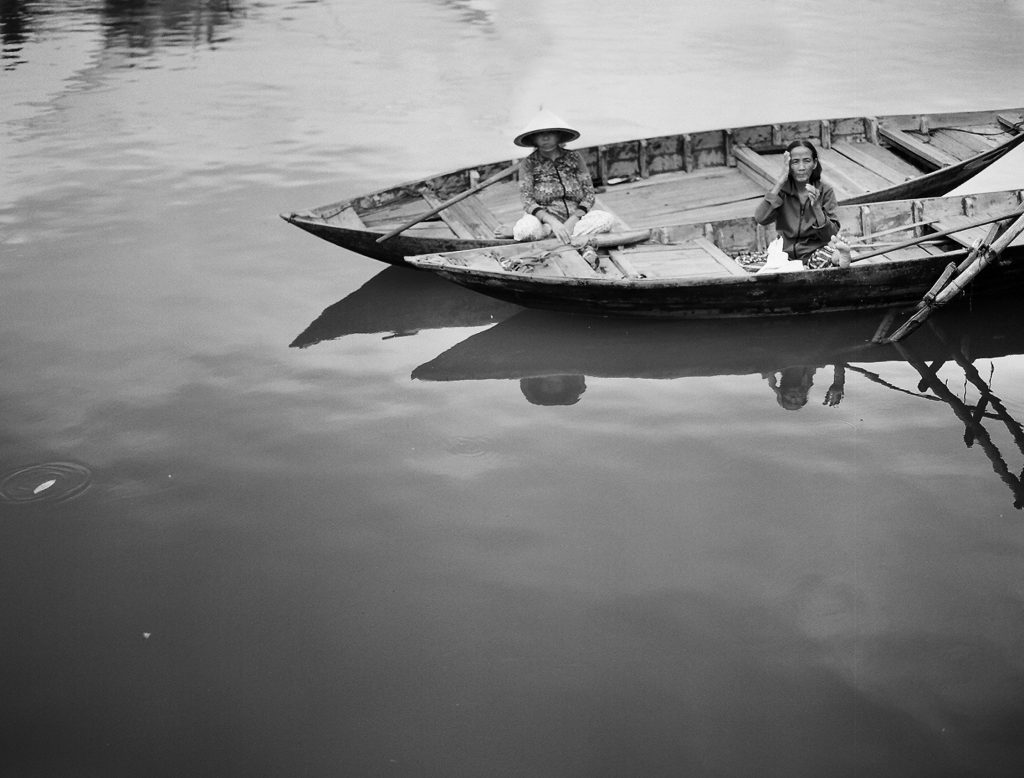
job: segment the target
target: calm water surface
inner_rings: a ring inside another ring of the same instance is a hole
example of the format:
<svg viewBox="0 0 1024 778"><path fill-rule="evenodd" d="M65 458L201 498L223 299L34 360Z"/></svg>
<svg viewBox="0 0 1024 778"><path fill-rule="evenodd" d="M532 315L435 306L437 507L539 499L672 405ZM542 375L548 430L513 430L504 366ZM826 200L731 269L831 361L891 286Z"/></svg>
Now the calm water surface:
<svg viewBox="0 0 1024 778"><path fill-rule="evenodd" d="M16 776L207 775L609 775L1015 775L1024 770L1024 514L1019 510L1024 408L1024 322L1012 304L941 317L902 354L867 347L878 316L724 326L615 323L529 313L349 254L291 228L275 216L429 173L512 155L512 134L542 104L580 124L586 142L820 116L1019 106L1024 3L827 4L806 2L646 3L422 0L11 2L0 8L0 494L0 648L5 680L0 713L0 774ZM979 191L1024 185L1024 156L1017 154L966 187ZM808 402L791 411L776 387L802 381ZM846 368L842 403L823 405L838 366ZM970 414L987 389L995 393L974 424ZM937 384L923 382L920 364L939 367Z"/></svg>

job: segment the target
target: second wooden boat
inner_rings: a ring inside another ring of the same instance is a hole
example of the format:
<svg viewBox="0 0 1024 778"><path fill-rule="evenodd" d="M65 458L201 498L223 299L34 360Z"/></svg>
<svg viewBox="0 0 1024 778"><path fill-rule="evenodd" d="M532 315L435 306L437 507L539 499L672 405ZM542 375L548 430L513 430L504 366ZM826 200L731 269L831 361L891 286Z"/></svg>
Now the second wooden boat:
<svg viewBox="0 0 1024 778"><path fill-rule="evenodd" d="M1024 189L965 196L896 201L838 208L844 236L855 246L852 265L844 268L751 271L736 259L762 248L774 237L774 228L757 225L751 217L649 230L646 239L636 243L636 234L602 235L596 269L576 249L553 240L411 257L410 262L465 287L521 306L595 315L659 318L707 318L786 315L891 307L920 301L950 268L967 259L976 245L993 241L992 225L1005 230L1006 246L970 287L977 294L993 294L1019 290L1024 284L1024 236Z"/></svg>

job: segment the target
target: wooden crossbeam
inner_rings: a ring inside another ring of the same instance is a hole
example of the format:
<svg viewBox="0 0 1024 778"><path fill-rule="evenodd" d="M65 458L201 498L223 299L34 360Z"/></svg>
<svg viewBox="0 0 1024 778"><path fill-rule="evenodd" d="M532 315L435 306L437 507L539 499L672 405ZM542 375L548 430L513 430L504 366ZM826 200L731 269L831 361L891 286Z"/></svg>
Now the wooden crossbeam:
<svg viewBox="0 0 1024 778"><path fill-rule="evenodd" d="M755 151L744 145L735 145L733 152L738 168L754 181L762 184L766 187L771 187L779 177L780 173L779 164L771 164L763 157Z"/></svg>

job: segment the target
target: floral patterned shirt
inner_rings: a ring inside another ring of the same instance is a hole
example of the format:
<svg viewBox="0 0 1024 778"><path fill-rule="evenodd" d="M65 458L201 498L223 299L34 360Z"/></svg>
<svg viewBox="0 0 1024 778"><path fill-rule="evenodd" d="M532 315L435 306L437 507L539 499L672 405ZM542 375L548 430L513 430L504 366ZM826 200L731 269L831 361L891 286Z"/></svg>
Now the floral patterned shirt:
<svg viewBox="0 0 1024 778"><path fill-rule="evenodd" d="M525 212L533 214L541 208L564 221L578 211L587 212L593 207L595 196L592 180L586 164L579 152L560 148L557 156L553 160L545 158L537 149L524 160L520 173L520 192Z"/></svg>

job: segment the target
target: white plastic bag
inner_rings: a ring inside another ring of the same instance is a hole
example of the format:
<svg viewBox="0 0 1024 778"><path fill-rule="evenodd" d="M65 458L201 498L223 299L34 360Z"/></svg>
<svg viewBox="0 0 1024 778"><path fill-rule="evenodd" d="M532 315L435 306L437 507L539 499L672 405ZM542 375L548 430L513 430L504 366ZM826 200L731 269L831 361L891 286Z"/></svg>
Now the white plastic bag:
<svg viewBox="0 0 1024 778"><path fill-rule="evenodd" d="M757 273L771 273L801 271L806 269L800 260L791 260L786 252L782 249L783 239L779 236L769 244L765 263L762 267L758 269Z"/></svg>

